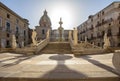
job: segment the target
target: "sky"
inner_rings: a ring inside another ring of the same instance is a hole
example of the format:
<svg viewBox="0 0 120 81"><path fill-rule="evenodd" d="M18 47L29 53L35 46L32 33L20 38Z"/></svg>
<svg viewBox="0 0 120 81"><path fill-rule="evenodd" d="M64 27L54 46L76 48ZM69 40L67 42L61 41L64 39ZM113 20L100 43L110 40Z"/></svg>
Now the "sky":
<svg viewBox="0 0 120 81"><path fill-rule="evenodd" d="M47 10L48 14L49 18L50 17L52 25L52 29L57 29L59 27L59 23L58 23L60 19L61 16L63 23L63 25L62 25L64 29L73 29L73 28L78 26L88 19L89 14L90 15L94 15L95 14L113 2L117 0L1 0L0 1L12 10L22 17L28 19L30 24L29 27L33 29L34 28L36 27L34 26L39 26L39 21L41 17L42 16L45 9ZM119 2L120 0L118 0Z"/></svg>

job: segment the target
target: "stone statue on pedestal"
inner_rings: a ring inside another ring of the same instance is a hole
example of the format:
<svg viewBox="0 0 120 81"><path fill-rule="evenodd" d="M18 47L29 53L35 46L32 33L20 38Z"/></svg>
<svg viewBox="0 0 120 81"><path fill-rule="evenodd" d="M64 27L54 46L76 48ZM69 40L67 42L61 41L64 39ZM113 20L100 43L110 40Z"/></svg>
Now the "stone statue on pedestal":
<svg viewBox="0 0 120 81"><path fill-rule="evenodd" d="M50 30L48 29L47 33L46 38L49 38L50 34Z"/></svg>
<svg viewBox="0 0 120 81"><path fill-rule="evenodd" d="M107 38L107 33L105 33L104 36L104 49L108 49L106 48L110 47L110 41L108 36Z"/></svg>
<svg viewBox="0 0 120 81"><path fill-rule="evenodd" d="M77 33L78 33L76 28L74 28L73 33L74 45L77 45L78 43L78 37Z"/></svg>
<svg viewBox="0 0 120 81"><path fill-rule="evenodd" d="M14 34L12 36L12 48L15 49L17 47L16 38Z"/></svg>
<svg viewBox="0 0 120 81"><path fill-rule="evenodd" d="M33 30L32 35L32 41L33 45L36 45L37 44L36 37L37 34L35 30Z"/></svg>
<svg viewBox="0 0 120 81"><path fill-rule="evenodd" d="M87 37L85 35L85 43L87 43Z"/></svg>

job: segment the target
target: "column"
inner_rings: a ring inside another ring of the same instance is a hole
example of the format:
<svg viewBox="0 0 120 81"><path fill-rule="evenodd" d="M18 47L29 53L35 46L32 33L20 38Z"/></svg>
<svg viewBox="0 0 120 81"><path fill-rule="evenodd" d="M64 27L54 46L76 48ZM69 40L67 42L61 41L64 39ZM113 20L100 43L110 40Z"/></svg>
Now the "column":
<svg viewBox="0 0 120 81"><path fill-rule="evenodd" d="M71 38L71 34L72 34L71 30L69 30L69 41Z"/></svg>
<svg viewBox="0 0 120 81"><path fill-rule="evenodd" d="M17 46L16 42L16 38L14 34L12 36L12 47L14 50Z"/></svg>
<svg viewBox="0 0 120 81"><path fill-rule="evenodd" d="M78 43L78 41L77 30L78 29L74 28L73 32L74 44L75 45L79 44Z"/></svg>

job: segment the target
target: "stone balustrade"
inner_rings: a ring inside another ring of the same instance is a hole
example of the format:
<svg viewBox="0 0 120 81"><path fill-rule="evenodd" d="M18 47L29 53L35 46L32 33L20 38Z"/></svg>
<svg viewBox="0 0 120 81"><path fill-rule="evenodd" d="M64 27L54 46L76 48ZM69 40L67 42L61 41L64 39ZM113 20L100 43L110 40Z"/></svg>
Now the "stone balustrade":
<svg viewBox="0 0 120 81"><path fill-rule="evenodd" d="M44 48L49 42L49 38L47 38L45 39L39 43L37 45L35 52L36 54Z"/></svg>
<svg viewBox="0 0 120 81"><path fill-rule="evenodd" d="M119 74L120 72L120 50L115 50L115 52L112 59L113 64Z"/></svg>
<svg viewBox="0 0 120 81"><path fill-rule="evenodd" d="M88 54L93 54L102 53L105 51L99 47L94 45L87 42L87 40L83 42L81 41L79 44L78 41L77 37L78 39L77 35L77 31L74 27L73 33L72 34L70 30L69 33L69 41L72 51L74 55L81 55L85 54L83 55ZM73 40L71 35L73 34L73 38L74 38Z"/></svg>

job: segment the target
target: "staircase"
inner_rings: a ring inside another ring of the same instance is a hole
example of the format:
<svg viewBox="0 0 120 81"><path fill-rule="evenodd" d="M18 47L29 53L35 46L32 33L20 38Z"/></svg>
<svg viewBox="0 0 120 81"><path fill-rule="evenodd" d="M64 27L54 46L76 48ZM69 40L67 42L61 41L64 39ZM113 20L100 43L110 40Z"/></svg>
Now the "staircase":
<svg viewBox="0 0 120 81"><path fill-rule="evenodd" d="M70 44L67 42L50 42L44 49L40 51L40 54L72 54Z"/></svg>
<svg viewBox="0 0 120 81"><path fill-rule="evenodd" d="M16 48L15 51L17 53L28 55L32 55L36 53L35 52L36 46L30 45L28 46L27 46L23 48Z"/></svg>

